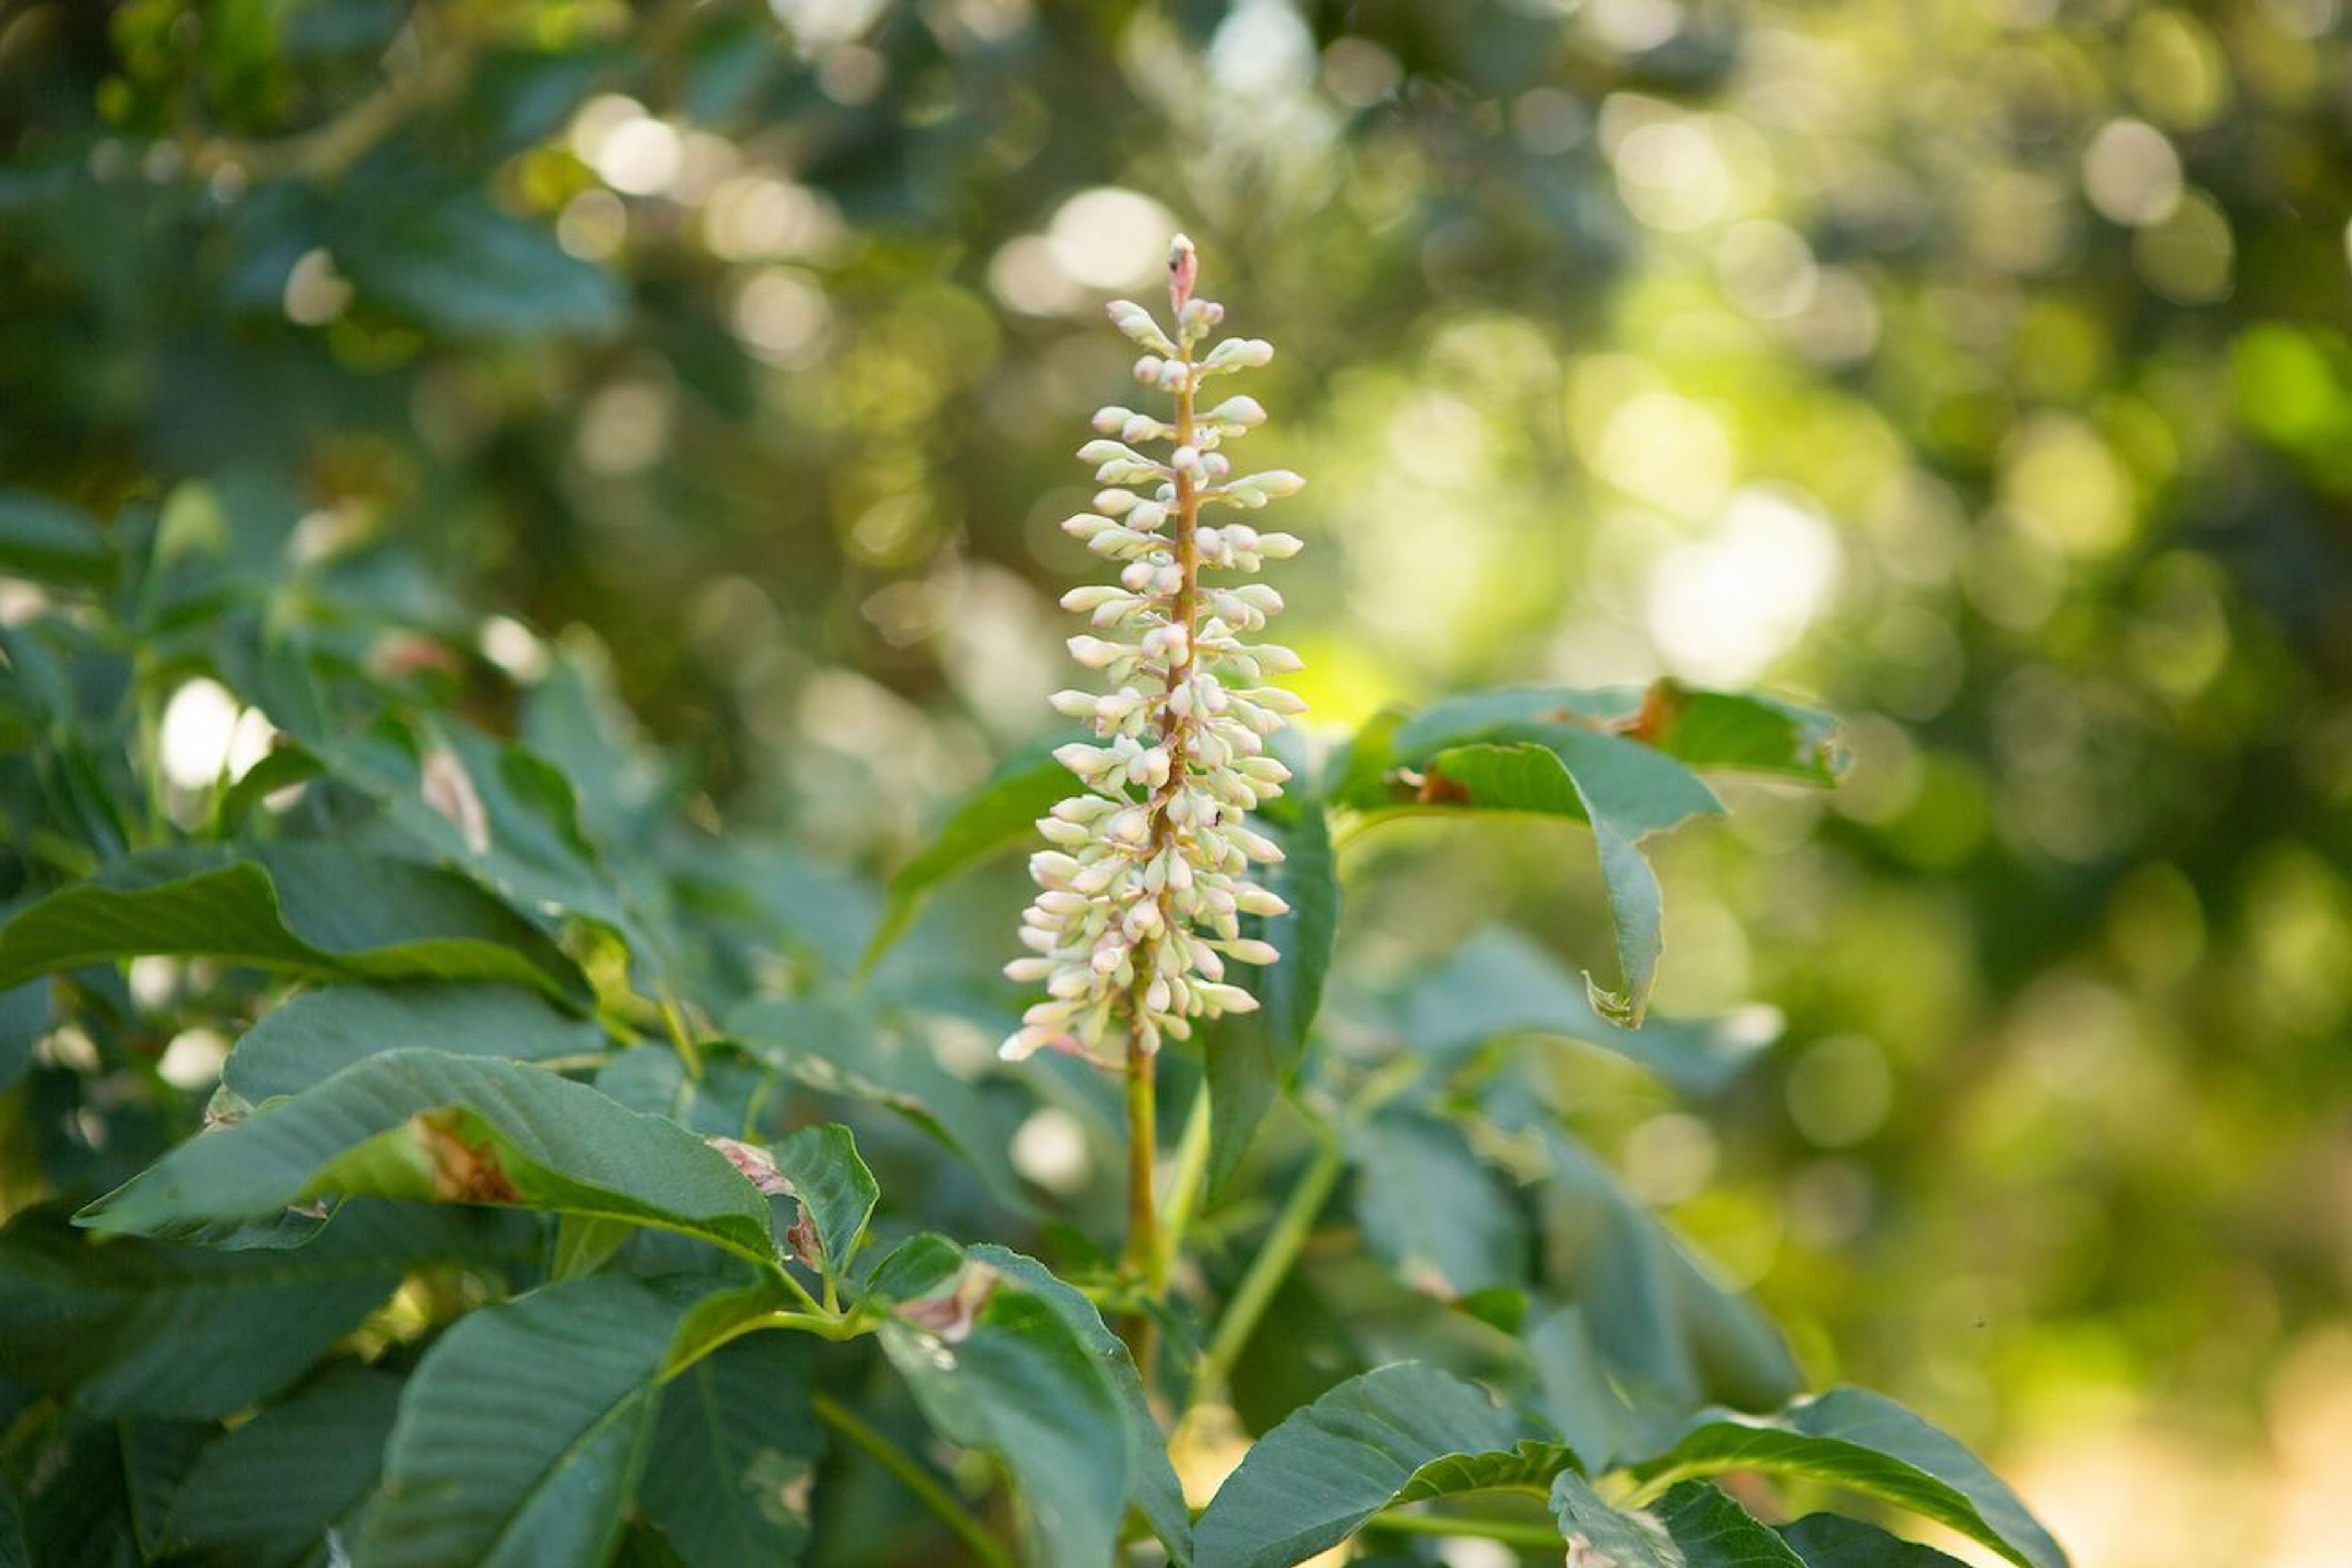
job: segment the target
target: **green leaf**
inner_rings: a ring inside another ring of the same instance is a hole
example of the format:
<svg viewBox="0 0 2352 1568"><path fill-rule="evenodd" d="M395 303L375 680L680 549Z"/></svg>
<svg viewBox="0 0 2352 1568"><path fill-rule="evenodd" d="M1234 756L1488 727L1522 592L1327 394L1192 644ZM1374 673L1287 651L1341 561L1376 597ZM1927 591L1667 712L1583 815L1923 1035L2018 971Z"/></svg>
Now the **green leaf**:
<svg viewBox="0 0 2352 1568"><path fill-rule="evenodd" d="M1356 738L1335 803L1371 815L1418 809L1526 812L1586 821L1593 830L1625 988L1622 995L1593 987L1593 1005L1614 1023L1638 1024L1644 1014L1662 946L1660 895L1655 877L1638 847L1642 839L1698 816L1721 814L1721 802L1685 764L1633 739L1596 727L1588 693L1504 689L1452 699L1394 728L1370 726Z"/></svg>
<svg viewBox="0 0 2352 1568"><path fill-rule="evenodd" d="M1081 1339L1054 1303L1026 1289L995 1289L963 1334L952 1339L893 1316L878 1334L884 1349L935 1430L951 1442L995 1456L1013 1476L1022 1502L1023 1562L1045 1568L1096 1568L1110 1559L1132 1486L1128 1444L1114 1435L1126 1432L1126 1415L1105 1359Z"/></svg>
<svg viewBox="0 0 2352 1568"><path fill-rule="evenodd" d="M435 332L457 337L518 337L553 333L604 333L620 322L625 296L610 274L567 253L548 230L507 216L471 193L440 199L397 198L346 206L360 219L333 248L337 262L363 296L410 317Z"/></svg>
<svg viewBox="0 0 2352 1568"><path fill-rule="evenodd" d="M1583 1476L1571 1471L1556 1476L1551 1484L1550 1503L1573 1562L1595 1561L1617 1568L1688 1568L1661 1520L1645 1512L1622 1510L1607 1502Z"/></svg>
<svg viewBox="0 0 2352 1568"><path fill-rule="evenodd" d="M559 1013L534 993L507 984L472 984L336 985L298 994L268 1012L239 1038L224 1066L224 1081L230 1089L253 1104L310 1088L361 1059L403 1047L428 1047L447 1054L548 1063L595 1058L609 1047L595 1021Z"/></svg>
<svg viewBox="0 0 2352 1568"><path fill-rule="evenodd" d="M98 586L112 582L118 569L116 550L106 533L81 510L36 491L0 487L0 574L54 584Z"/></svg>
<svg viewBox="0 0 2352 1568"><path fill-rule="evenodd" d="M1400 716L1373 734L1351 784L1360 799L1376 792L1395 795L1395 781L1380 777L1370 763L1423 757L1502 726L1522 723L1570 725L1624 737L1665 753L1692 767L1766 773L1823 785L1833 782L1843 760L1835 748L1835 721L1829 715L1766 696L1701 689L1663 679L1648 686L1598 689L1508 688L1464 694L1439 701L1408 721Z"/></svg>
<svg viewBox="0 0 2352 1568"><path fill-rule="evenodd" d="M28 1558L42 1568L135 1568L160 1556L162 1526L171 1496L212 1428L199 1424L145 1421L68 1419L53 1425L22 1457L16 1472L21 1485L19 1521Z"/></svg>
<svg viewBox="0 0 2352 1568"><path fill-rule="evenodd" d="M1326 810L1301 784L1297 793L1271 803L1260 824L1283 849L1286 858L1264 873L1264 883L1291 906L1288 913L1269 919L1245 916L1244 934L1268 940L1282 958L1247 982L1260 1006L1254 1012L1226 1016L1203 1026L1202 1048L1211 1099L1210 1186L1219 1188L1236 1170L1263 1116L1297 1072L1319 1004L1334 945L1340 910L1340 892Z"/></svg>
<svg viewBox="0 0 2352 1568"><path fill-rule="evenodd" d="M865 1243L866 1226L880 1194L876 1180L859 1155L851 1131L837 1123L802 1128L771 1148L778 1170L792 1185L822 1245L824 1270L829 1278L840 1279Z"/></svg>
<svg viewBox="0 0 2352 1568"><path fill-rule="evenodd" d="M1465 804L1477 809L1520 810L1585 818L1593 831L1625 989L1622 994L1593 988L1595 1008L1612 1022L1637 1026L1643 1016L1663 945L1661 893L1656 877L1638 847L1641 838L1698 815L1721 813L1721 805L1701 782L1672 761L1629 742L1564 726L1550 726L1538 743L1482 744L1449 749L1432 761L1431 769L1466 794Z"/></svg>
<svg viewBox="0 0 2352 1568"><path fill-rule="evenodd" d="M82 509L46 494L13 487L0 487L0 574L55 584L100 587L113 581L119 570L118 551L106 531Z"/></svg>
<svg viewBox="0 0 2352 1568"><path fill-rule="evenodd" d="M1564 1473L1554 1480L1550 1501L1574 1562L1594 1561L1621 1568L1807 1568L1803 1562L1781 1538L1718 1489L1695 1480L1674 1487L1649 1510L1621 1510L1604 1501L1582 1476Z"/></svg>
<svg viewBox="0 0 2352 1568"><path fill-rule="evenodd" d="M1822 785L1834 784L1846 761L1837 743L1837 721L1827 714L1762 695L1704 690L1660 680L1644 697L1637 738L1695 768L1757 772Z"/></svg>
<svg viewBox="0 0 2352 1568"><path fill-rule="evenodd" d="M1124 1408L1132 1498L1180 1568L1192 1559L1192 1522L1180 1484L1168 1458L1166 1439L1153 1418L1142 1383L1127 1345L1107 1327L1093 1301L1078 1289L1057 1278L1038 1261L998 1246L978 1246L968 1255L1045 1301L1104 1365Z"/></svg>
<svg viewBox="0 0 2352 1568"><path fill-rule="evenodd" d="M1570 1305L1537 1315L1524 1324L1523 1342L1537 1373L1542 1406L1585 1463L1597 1472L1611 1466L1633 1447L1643 1418L1612 1375L1580 1307Z"/></svg>
<svg viewBox="0 0 2352 1568"><path fill-rule="evenodd" d="M1504 927L1487 927L1471 937L1438 965L1422 972L1389 1003L1389 1013L1401 1041L1443 1065L1460 1064L1480 1046L1506 1035L1541 1033L1580 1041L1623 1057L1680 1088L1698 1092L1720 1089L1778 1036L1778 1019L1766 1009L1710 1019L1675 1020L1653 1016L1633 1028L1608 1021L1592 1005L1587 986L1526 935Z"/></svg>
<svg viewBox="0 0 2352 1568"><path fill-rule="evenodd" d="M171 1552L209 1552L246 1562L297 1562L322 1543L325 1532L352 1511L376 1480L401 1397L403 1380L381 1371L345 1362L332 1367L289 1397L207 1446L176 1495L163 1531Z"/></svg>
<svg viewBox="0 0 2352 1568"><path fill-rule="evenodd" d="M1597 1353L1640 1417L1626 1442L1639 1448L1668 1442L1681 1418L1711 1398L1759 1409L1784 1401L1803 1385L1801 1374L1775 1328L1752 1302L1728 1291L1643 1207L1625 1194L1587 1149L1554 1126L1535 1128L1554 1175L1537 1190L1545 1235L1546 1282L1578 1303Z"/></svg>
<svg viewBox="0 0 2352 1568"><path fill-rule="evenodd" d="M77 1221L105 1232L181 1237L216 1226L267 1220L293 1205L321 1196L374 1195L509 1203L561 1213L604 1216L697 1236L760 1263L776 1257L766 1200L724 1155L667 1119L630 1111L594 1089L528 1065L403 1048L363 1059L313 1088L262 1107L247 1119L180 1145L147 1172L83 1210Z"/></svg>
<svg viewBox="0 0 2352 1568"><path fill-rule="evenodd" d="M651 1459L640 1487L639 1504L646 1520L688 1563L785 1564L797 1561L809 1534L808 1497L814 1468L825 1447L824 1431L810 1414L811 1367L806 1337L764 1332L739 1339L695 1363L663 1388Z"/></svg>
<svg viewBox="0 0 2352 1568"><path fill-rule="evenodd" d="M870 969L910 926L935 886L1035 836L1034 823L1062 799L1080 791L1075 778L1051 755L1054 749L1072 737L1057 735L1033 742L1009 754L977 789L961 801L924 848L891 879L884 915L866 949L862 966Z"/></svg>
<svg viewBox="0 0 2352 1568"><path fill-rule="evenodd" d="M1781 1528L1781 1534L1808 1568L1966 1568L1957 1559L1927 1546L1900 1539L1870 1523L1834 1514L1815 1512Z"/></svg>
<svg viewBox="0 0 2352 1568"><path fill-rule="evenodd" d="M1526 1439L1522 1426L1478 1387L1421 1363L1401 1363L1375 1369L1339 1385L1286 1419L1257 1441L1196 1522L1195 1542L1199 1561L1223 1568L1286 1568L1342 1542L1378 1511L1398 1504L1489 1488L1538 1486L1577 1461L1564 1447Z"/></svg>
<svg viewBox="0 0 2352 1568"><path fill-rule="evenodd" d="M2007 1487L1958 1441L1893 1401L1863 1389L1842 1388L1791 1403L1771 1416L1752 1416L1721 1410L1703 1414L1665 1454L1640 1468L1641 1475L1703 1476L1738 1468L1807 1477L1874 1496L1953 1529L2026 1568L2065 1568L2065 1553Z"/></svg>
<svg viewBox="0 0 2352 1568"><path fill-rule="evenodd" d="M355 1558L372 1568L439 1568L457 1562L489 1568L600 1562L613 1550L649 1452L664 1362L683 1308L680 1302L631 1279L604 1276L547 1286L512 1302L468 1313L434 1344L409 1380L385 1452L383 1480L362 1528Z"/></svg>
<svg viewBox="0 0 2352 1568"><path fill-rule="evenodd" d="M1411 1286L1448 1300L1487 1288L1523 1284L1528 1275L1529 1240L1526 1225L1495 1176L1454 1124L1420 1111L1395 1106L1348 1128L1345 1152L1357 1171L1355 1208L1368 1247Z"/></svg>
<svg viewBox="0 0 2352 1568"><path fill-rule="evenodd" d="M151 954L202 956L319 978L488 980L521 984L583 1009L593 999L587 980L545 933L459 875L326 843L289 842L266 846L241 857L219 847L152 849L134 854L27 907L0 930L0 988L82 963Z"/></svg>
<svg viewBox="0 0 2352 1568"><path fill-rule="evenodd" d="M46 1210L26 1211L0 1232L0 1361L13 1375L95 1413L204 1418L226 1415L266 1398L289 1384L394 1292L409 1271L429 1261L497 1257L492 1235L463 1215L374 1204L348 1205L309 1244L290 1250L221 1252L131 1238L96 1242Z"/></svg>

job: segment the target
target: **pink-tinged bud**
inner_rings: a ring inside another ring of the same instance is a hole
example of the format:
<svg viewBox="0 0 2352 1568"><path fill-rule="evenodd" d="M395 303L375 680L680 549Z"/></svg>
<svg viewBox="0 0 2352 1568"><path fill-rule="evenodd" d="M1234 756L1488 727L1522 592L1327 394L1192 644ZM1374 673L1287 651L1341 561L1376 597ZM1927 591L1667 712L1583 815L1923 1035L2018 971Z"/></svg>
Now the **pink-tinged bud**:
<svg viewBox="0 0 2352 1568"><path fill-rule="evenodd" d="M1194 246L1185 236L1179 234L1172 239L1169 258L1169 267L1171 305L1180 316L1190 300L1197 279L1198 259Z"/></svg>

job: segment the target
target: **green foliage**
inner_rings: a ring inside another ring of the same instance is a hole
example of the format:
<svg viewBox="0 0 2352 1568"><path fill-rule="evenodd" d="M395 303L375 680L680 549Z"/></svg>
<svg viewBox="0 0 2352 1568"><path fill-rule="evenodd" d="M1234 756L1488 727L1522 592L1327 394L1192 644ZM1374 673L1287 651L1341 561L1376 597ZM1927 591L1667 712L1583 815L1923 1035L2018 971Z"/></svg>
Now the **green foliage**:
<svg viewBox="0 0 2352 1568"><path fill-rule="evenodd" d="M1003 1068L985 1051L1011 1022L994 865L1070 785L988 684L1022 619L985 611L1029 562L1030 412L1097 378L1041 315L978 309L962 256L1019 294L1018 187L1127 176L1038 127L1126 114L1117 65L1207 42L1126 7L998 49L1019 8L891 7L852 40L784 7L129 5L12 27L0 81L58 67L0 113L0 280L13 287L0 395L37 414L0 437L0 1563L1010 1563L1100 1567L1157 1541L1178 1564L1286 1564L1348 1540L1449 1532L1694 1567L1936 1561L1868 1525L1818 1517L1774 1532L1704 1479L1737 1468L1858 1493L1966 1532L2029 1568L2064 1561L2005 1487L1935 1427L1848 1389L1790 1405L1804 1378L1772 1322L1621 1177L1608 1108L1727 1091L1771 1039L1741 1016L1674 1017L1661 842L1749 798L1718 775L1825 786L1843 756L1828 718L1776 698L1692 687L1483 689L1531 649L1395 656L1351 741L1298 751L1294 790L1265 814L1289 913L1250 924L1283 958L1247 981L1262 1005L1166 1053L1170 1290L1120 1266L1118 1090L1077 1062ZM1414 216L1372 236L1335 208L1341 236L1303 278L1270 246L1252 286L1307 303L1304 363L1352 365L1381 298L1426 295L1457 231ZM1450 23L1365 16L1431 81L1481 81L1536 26L1523 6L1480 14L1500 42L1457 53ZM1526 342L1505 331L1482 351L1433 342L1430 420L1469 407ZM1234 1418L1258 1439L1195 1521L1175 1430ZM1432 896L1431 841L1506 855L1532 898ZM1536 87L1492 85L1486 120L1428 100L1469 148L1544 120ZM1465 191L1465 224L1584 223L1516 184ZM2274 335L2247 345L2250 382L2325 382L2331 360ZM1005 185L959 237L931 210L957 170ZM2266 400L2265 435L2324 470L2331 446ZM1556 268L1496 267L1561 300ZM1386 395L1374 364L1331 401ZM1506 575L1545 579L1541 542ZM1613 948L1609 989L1576 974ZM1345 616L1310 580L1301 610Z"/></svg>

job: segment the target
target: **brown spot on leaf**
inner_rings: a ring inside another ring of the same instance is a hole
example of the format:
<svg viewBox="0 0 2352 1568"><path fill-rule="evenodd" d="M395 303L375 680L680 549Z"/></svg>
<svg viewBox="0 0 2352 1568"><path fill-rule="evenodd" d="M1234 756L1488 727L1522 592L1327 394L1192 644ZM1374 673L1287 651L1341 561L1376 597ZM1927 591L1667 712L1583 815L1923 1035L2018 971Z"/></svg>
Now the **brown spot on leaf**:
<svg viewBox="0 0 2352 1568"><path fill-rule="evenodd" d="M803 1207L800 1217L786 1230L786 1240L799 1260L813 1269L822 1270L824 1267L824 1250L822 1240L811 1217Z"/></svg>
<svg viewBox="0 0 2352 1568"><path fill-rule="evenodd" d="M1414 797L1420 804L1435 805L1468 805L1472 797L1469 788L1432 766L1420 779Z"/></svg>
<svg viewBox="0 0 2352 1568"><path fill-rule="evenodd" d="M1617 733L1642 743L1654 746L1661 745L1687 704L1684 688L1670 679L1659 679L1646 689L1640 710L1634 716L1619 726Z"/></svg>
<svg viewBox="0 0 2352 1568"><path fill-rule="evenodd" d="M431 1163L436 1198L448 1202L509 1204L520 1202L522 1196L501 1165L493 1144L487 1139L476 1142L465 1137L462 1112L439 1110L418 1117L415 1124L419 1143Z"/></svg>
<svg viewBox="0 0 2352 1568"><path fill-rule="evenodd" d="M995 1271L982 1265L967 1263L951 1293L903 1303L894 1310L896 1317L935 1334L943 1342L952 1345L965 1339L994 1290L998 1277Z"/></svg>

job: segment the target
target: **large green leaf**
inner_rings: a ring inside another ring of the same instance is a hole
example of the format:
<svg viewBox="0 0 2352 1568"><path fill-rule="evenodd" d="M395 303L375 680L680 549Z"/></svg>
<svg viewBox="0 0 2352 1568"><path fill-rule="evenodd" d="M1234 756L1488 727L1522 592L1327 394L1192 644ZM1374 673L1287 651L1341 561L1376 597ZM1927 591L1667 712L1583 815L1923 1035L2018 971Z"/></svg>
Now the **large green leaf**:
<svg viewBox="0 0 2352 1568"><path fill-rule="evenodd" d="M1092 1300L1034 1259L997 1246L971 1247L969 1256L1045 1301L1103 1364L1123 1405L1134 1500L1180 1567L1191 1560L1192 1519L1167 1454L1166 1440L1151 1414L1141 1381L1128 1347L1108 1328Z"/></svg>
<svg viewBox="0 0 2352 1568"><path fill-rule="evenodd" d="M96 1241L46 1210L26 1211L0 1232L0 1361L13 1375L95 1413L198 1417L223 1415L264 1399L292 1382L395 1289L408 1271L435 1259L488 1261L500 1256L497 1228L469 1223L473 1215L377 1204L347 1205L309 1244L291 1250L220 1252L133 1238Z"/></svg>
<svg viewBox="0 0 2352 1568"><path fill-rule="evenodd" d="M880 1194L876 1180L858 1153L853 1133L837 1123L802 1128L776 1144L771 1150L780 1173L790 1184L820 1242L823 1268L829 1278L840 1279L865 1243L866 1226Z"/></svg>
<svg viewBox="0 0 2352 1568"><path fill-rule="evenodd" d="M1022 1501L1023 1562L1043 1568L1097 1568L1111 1557L1133 1484L1125 1408L1106 1359L1078 1335L1055 1302L1027 1289L996 1289L968 1323L929 1329L901 1314L887 1321L878 1335L885 1351L934 1428L951 1442L993 1455L1013 1474ZM877 1289L901 1275L887 1258L874 1275ZM989 1265L971 1264L945 1283L949 1291L971 1286L969 1270Z"/></svg>
<svg viewBox="0 0 2352 1568"><path fill-rule="evenodd" d="M1808 1568L1965 1568L1958 1560L1927 1546L1898 1538L1868 1522L1834 1514L1815 1512L1781 1528L1781 1534Z"/></svg>
<svg viewBox="0 0 2352 1568"><path fill-rule="evenodd" d="M1449 1300L1491 1287L1522 1285L1528 1278L1530 1241L1524 1220L1496 1177L1452 1123L1418 1110L1394 1106L1349 1128L1345 1141L1346 1154L1358 1173L1354 1205L1368 1247L1412 1286Z"/></svg>
<svg viewBox="0 0 2352 1568"><path fill-rule="evenodd" d="M1760 1416L1716 1410L1698 1418L1668 1452L1639 1468L1643 1476L1696 1476L1741 1469L1806 1477L1875 1496L1959 1531L2026 1568L2065 1568L2065 1553L2010 1489L1958 1441L1893 1401L1863 1389L1842 1388L1791 1403L1775 1415Z"/></svg>
<svg viewBox="0 0 2352 1568"><path fill-rule="evenodd" d="M400 1047L426 1047L445 1053L547 1063L595 1058L608 1047L602 1031L592 1019L571 1016L554 1009L532 991L493 984L335 985L299 994L272 1009L239 1038L224 1066L224 1081L231 1090L252 1103L308 1089L362 1058Z"/></svg>
<svg viewBox="0 0 2352 1568"><path fill-rule="evenodd" d="M1570 1548L1570 1561L1603 1563L1613 1568L1807 1568L1802 1559L1779 1536L1717 1488L1692 1480L1674 1487L1648 1510L1623 1510L1605 1501L1582 1476L1567 1472L1554 1479L1551 1505Z"/></svg>
<svg viewBox="0 0 2352 1568"><path fill-rule="evenodd" d="M1634 1028L1611 1023L1593 1006L1587 986L1526 935L1505 927L1488 927L1473 935L1442 963L1420 973L1388 1003L1393 1027L1403 1045L1443 1064L1459 1063L1486 1042L1511 1034L1540 1033L1584 1042L1622 1056L1680 1087L1702 1093L1722 1088L1778 1036L1778 1020L1769 1010L1689 1021L1652 1016Z"/></svg>
<svg viewBox="0 0 2352 1568"><path fill-rule="evenodd" d="M383 1483L365 1518L353 1560L362 1568L523 1568L524 1564L598 1563L613 1550L649 1452L662 1370L684 1303L632 1279L604 1276L549 1285L512 1302L471 1312L441 1336L410 1378L387 1446Z"/></svg>
<svg viewBox="0 0 2352 1568"><path fill-rule="evenodd" d="M348 1517L377 1479L404 1387L400 1377L348 1362L331 1368L284 1402L271 1407L207 1447L182 1485L164 1523L164 1543L173 1553L208 1552L246 1563L294 1563L323 1545L325 1532Z"/></svg>
<svg viewBox="0 0 2352 1568"><path fill-rule="evenodd" d="M1058 734L1026 745L1007 755L987 780L958 804L927 845L892 878L882 920L869 943L864 961L869 968L902 936L936 885L1035 836L1034 822L1058 802L1080 790L1070 772L1052 757L1052 751L1071 737Z"/></svg>
<svg viewBox="0 0 2352 1568"><path fill-rule="evenodd" d="M1286 1568L1346 1539L1379 1510L1397 1504L1496 1487L1539 1487L1576 1461L1561 1446L1529 1439L1520 1423L1475 1385L1417 1362L1377 1368L1339 1385L1286 1419L1255 1444L1197 1521L1195 1542L1199 1562L1221 1568Z"/></svg>
<svg viewBox="0 0 2352 1568"><path fill-rule="evenodd" d="M824 1449L824 1434L809 1411L811 1372L808 1341L803 1336L762 1332L740 1339L698 1360L663 1388L651 1458L640 1489L639 1503L646 1518L688 1563L786 1564L797 1560L809 1533L808 1500L814 1466Z"/></svg>
<svg viewBox="0 0 2352 1568"><path fill-rule="evenodd" d="M1227 1016L1204 1026L1202 1047L1211 1100L1211 1185L1219 1187L1234 1172L1265 1114L1297 1071L1319 1004L1335 942L1341 899L1326 809L1302 784L1297 792L1270 804L1260 824L1283 849L1286 858L1265 872L1265 883L1291 907L1288 913L1268 919L1246 917L1245 932L1271 942L1282 957L1248 982L1260 1005L1254 1012Z"/></svg>
<svg viewBox="0 0 2352 1568"><path fill-rule="evenodd" d="M263 1107L246 1120L179 1145L150 1170L83 1210L79 1222L103 1231L161 1236L194 1236L226 1225L262 1221L312 1198L362 1195L504 1203L657 1226L702 1238L762 1263L776 1257L767 1203L756 1187L719 1152L667 1119L631 1111L593 1089L530 1065L404 1048L363 1059L315 1087Z"/></svg>
<svg viewBox="0 0 2352 1568"><path fill-rule="evenodd" d="M201 956L321 978L488 980L530 985L579 1008L593 999L585 977L544 932L465 879L448 871L331 844L287 841L241 854L218 847L164 848L136 853L26 908L0 930L0 988L79 964L149 954Z"/></svg>
<svg viewBox="0 0 2352 1568"><path fill-rule="evenodd" d="M110 540L84 511L37 491L0 487L0 574L50 583L99 586L111 581L117 571L117 553Z"/></svg>

